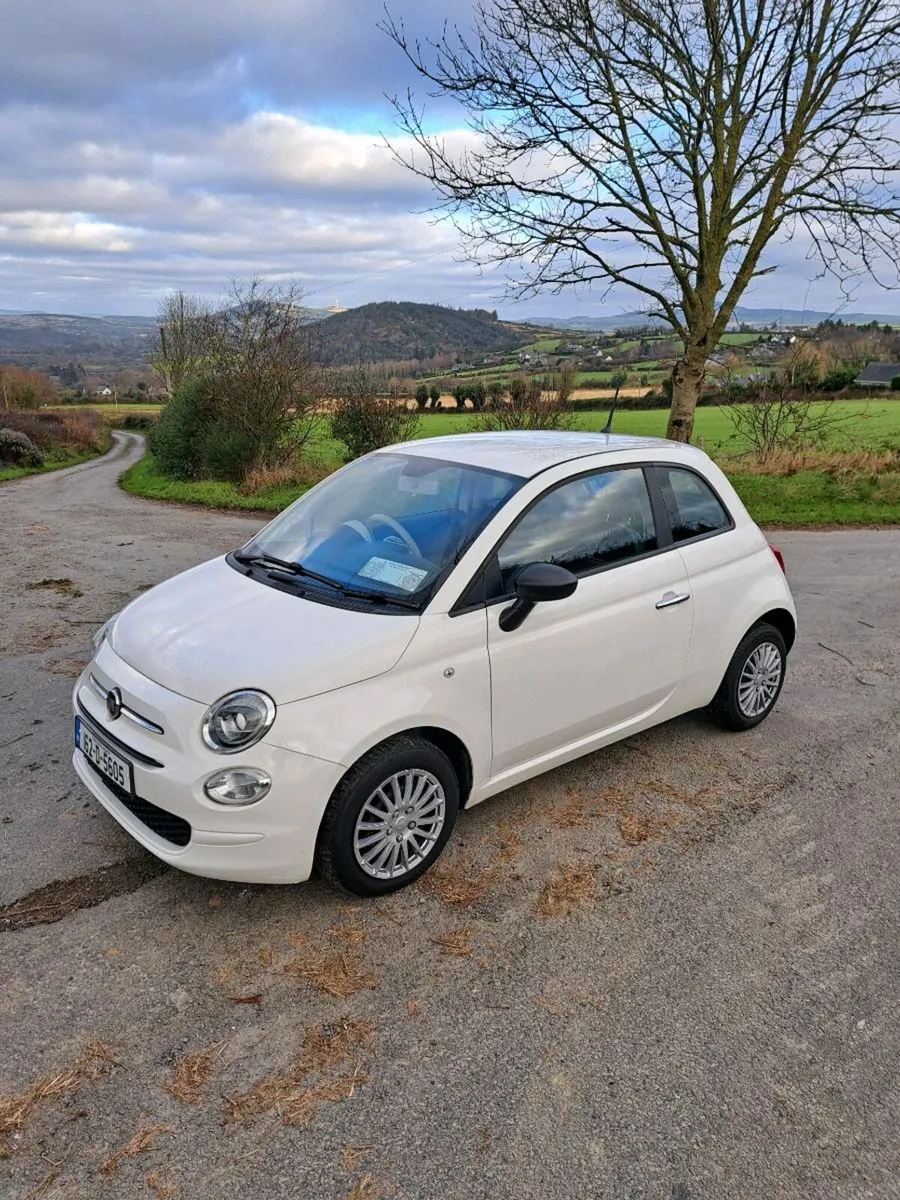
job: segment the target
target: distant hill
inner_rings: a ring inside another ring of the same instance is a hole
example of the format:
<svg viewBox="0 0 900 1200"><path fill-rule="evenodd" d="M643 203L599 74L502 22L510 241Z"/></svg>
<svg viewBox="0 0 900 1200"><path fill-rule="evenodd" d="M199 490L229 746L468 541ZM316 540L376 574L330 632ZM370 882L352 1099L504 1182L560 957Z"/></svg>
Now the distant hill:
<svg viewBox="0 0 900 1200"><path fill-rule="evenodd" d="M501 322L495 314L482 310L463 310L410 302L382 302L368 304L333 315L321 321L316 328L315 356L324 365L333 366L409 360L427 360L448 356L459 361L520 346L533 340L533 331Z"/></svg>
<svg viewBox="0 0 900 1200"><path fill-rule="evenodd" d="M755 308L737 306L731 325L743 323L758 327L772 328L778 326L793 327L812 326L829 319L841 319L846 324L866 324L873 322L900 325L900 315L863 312L829 312L822 310ZM606 331L647 327L669 328L662 320L639 311L629 311L608 315L535 318L527 318L527 324L532 327L587 331Z"/></svg>
<svg viewBox="0 0 900 1200"><path fill-rule="evenodd" d="M27 367L41 367L56 361L98 362L109 368L120 366L138 367L144 364L156 334L156 318L139 316L105 317L42 313L20 313L2 312L0 316L0 362L10 362Z"/></svg>

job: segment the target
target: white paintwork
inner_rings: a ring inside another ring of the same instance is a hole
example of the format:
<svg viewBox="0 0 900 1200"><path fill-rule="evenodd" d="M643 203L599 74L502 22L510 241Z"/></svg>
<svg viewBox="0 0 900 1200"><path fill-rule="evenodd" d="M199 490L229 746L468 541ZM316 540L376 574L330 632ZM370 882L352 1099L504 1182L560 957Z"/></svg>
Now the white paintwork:
<svg viewBox="0 0 900 1200"><path fill-rule="evenodd" d="M262 689L282 703L330 691L388 671L397 663L416 631L417 614L389 615L358 612L312 602L269 588L239 574L220 557L167 580L127 607L115 622L109 641L119 656L138 671L174 692L209 705L228 692L244 687Z"/></svg>
<svg viewBox="0 0 900 1200"><path fill-rule="evenodd" d="M76 750L74 764L86 786L142 845L174 866L205 876L259 882L295 883L309 877L319 824L334 789L350 765L385 739L410 729L433 728L451 733L465 746L471 763L470 807L507 787L643 729L710 702L741 636L765 613L779 608L795 615L789 587L765 541L725 477L700 450L659 440L583 434L461 435L415 442L403 451L509 471L527 480L470 547L421 616L362 613L303 600L247 579L219 559L180 575L137 599L126 609L76 685L75 697L97 727L166 765L160 769L133 762L137 795L190 821L194 835L181 851L149 831L105 788ZM690 466L709 479L734 517L735 529L584 577L570 599L538 606L518 630L504 634L498 626L504 602L451 616L450 611L502 535L538 496L555 484L592 469L650 461ZM267 690L279 708L266 738L241 755L215 755L200 739L204 708L224 694L246 686ZM239 809L218 806L201 789L208 775L227 766L255 766L272 776L272 792L258 804ZM120 687L124 703L165 728L161 737L121 719L110 723L101 699L87 683L91 671L104 687ZM690 602L659 611L655 604L670 592L690 592Z"/></svg>

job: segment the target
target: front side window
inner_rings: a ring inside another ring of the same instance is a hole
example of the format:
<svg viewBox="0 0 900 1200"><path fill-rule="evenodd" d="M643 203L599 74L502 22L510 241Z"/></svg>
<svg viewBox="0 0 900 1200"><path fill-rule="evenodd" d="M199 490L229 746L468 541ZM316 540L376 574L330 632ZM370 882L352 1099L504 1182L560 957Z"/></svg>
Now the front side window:
<svg viewBox="0 0 900 1200"><path fill-rule="evenodd" d="M264 529L240 553L237 560L245 563L269 555L302 571L297 575L304 587L400 603L421 608L444 573L490 519L524 481L519 477L422 456L397 452L372 454L355 462L294 503Z"/></svg>
<svg viewBox="0 0 900 1200"><path fill-rule="evenodd" d="M605 471L577 479L554 489L539 500L518 523L499 548L498 555L503 594L513 592L516 574L524 567L535 562L558 564L579 575L634 558L657 548L657 540L648 490L642 469L636 467Z"/></svg>
<svg viewBox="0 0 900 1200"><path fill-rule="evenodd" d="M710 486L698 475L691 471L660 466L658 470L674 540L678 542L730 528L731 519Z"/></svg>

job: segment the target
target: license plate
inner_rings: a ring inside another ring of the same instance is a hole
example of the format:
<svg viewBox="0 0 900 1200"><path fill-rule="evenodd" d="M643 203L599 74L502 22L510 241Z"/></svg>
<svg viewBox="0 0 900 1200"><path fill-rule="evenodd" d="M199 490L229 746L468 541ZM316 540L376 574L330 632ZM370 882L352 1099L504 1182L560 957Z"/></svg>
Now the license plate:
<svg viewBox="0 0 900 1200"><path fill-rule="evenodd" d="M87 727L81 719L76 717L75 722L75 741L76 745L97 770L108 779L129 793L133 793L132 772L132 764L116 753L104 742L95 736L91 729Z"/></svg>

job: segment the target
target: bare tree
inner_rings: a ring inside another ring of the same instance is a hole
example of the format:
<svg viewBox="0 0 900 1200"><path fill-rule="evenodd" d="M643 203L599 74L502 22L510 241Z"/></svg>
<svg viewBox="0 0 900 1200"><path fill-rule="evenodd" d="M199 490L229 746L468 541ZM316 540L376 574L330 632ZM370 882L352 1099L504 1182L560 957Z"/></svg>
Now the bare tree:
<svg viewBox="0 0 900 1200"><path fill-rule="evenodd" d="M895 0L478 0L472 34L446 30L437 41L419 44L390 16L383 26L437 95L460 101L475 135L470 150L456 155L442 138L432 135L410 92L395 101L401 125L415 142L405 164L434 185L463 232L472 256L515 265L521 293L586 284L623 285L639 293L648 312L664 318L681 339L682 351L674 369L668 436L689 441L707 361L748 285L774 268L766 253L774 239L806 230L812 255L843 282L856 273L897 272L900 212L891 179L898 161L894 122L900 114L900 8Z"/></svg>
<svg viewBox="0 0 900 1200"><path fill-rule="evenodd" d="M168 295L161 301L157 313L158 329L155 355L151 365L162 378L167 392L172 395L186 382L202 372L209 336L210 308L202 298L179 290Z"/></svg>

